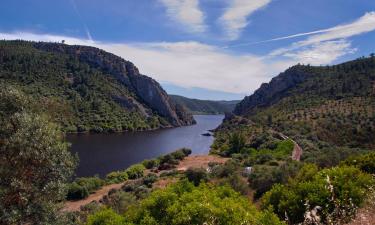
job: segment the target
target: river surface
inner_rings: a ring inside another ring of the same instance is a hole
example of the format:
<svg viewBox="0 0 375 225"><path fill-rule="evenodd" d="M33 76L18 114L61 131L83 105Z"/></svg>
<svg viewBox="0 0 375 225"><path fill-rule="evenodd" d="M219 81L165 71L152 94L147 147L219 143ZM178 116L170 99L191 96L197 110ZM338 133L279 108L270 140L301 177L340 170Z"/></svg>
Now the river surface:
<svg viewBox="0 0 375 225"><path fill-rule="evenodd" d="M152 131L136 132L129 132L110 134L87 134L69 135L67 138L70 143L72 143L71 150L74 153L78 153L80 160L79 165L76 171L76 175L80 177L98 175L101 177L112 171L121 170L133 164L171 152L179 148L186 147L192 149L193 154L207 154L211 145L214 140L212 136L201 136L209 130L217 127L221 123L224 116L220 115L195 115L194 118L198 121L196 125Z"/></svg>

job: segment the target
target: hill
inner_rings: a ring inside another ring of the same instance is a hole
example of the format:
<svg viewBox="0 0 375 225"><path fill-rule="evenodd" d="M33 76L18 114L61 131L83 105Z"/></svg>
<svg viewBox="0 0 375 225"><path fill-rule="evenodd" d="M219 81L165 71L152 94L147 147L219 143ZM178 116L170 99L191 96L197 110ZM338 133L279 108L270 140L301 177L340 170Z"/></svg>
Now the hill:
<svg viewBox="0 0 375 225"><path fill-rule="evenodd" d="M243 133L246 137L247 146L255 146L266 145L276 138L280 138L280 133L290 137L299 143L304 150L303 159L314 160L318 157L330 161L328 154L337 154L331 157L345 157L343 151L352 151L360 149L375 149L375 56L367 57L333 66L320 66L298 65L292 67L272 79L269 83L261 85L259 89L255 91L253 95L245 97L235 108L232 115L228 115L223 124L216 133L217 139L213 147L213 151L223 151L222 147L228 142L229 133L237 131ZM332 150L340 148L340 153Z"/></svg>
<svg viewBox="0 0 375 225"><path fill-rule="evenodd" d="M204 100L187 98L182 96L174 95L170 95L171 99L178 104L185 106L192 114L222 114L226 113L231 112L234 110L236 104L240 102L239 100L225 101L220 101Z"/></svg>
<svg viewBox="0 0 375 225"><path fill-rule="evenodd" d="M11 85L19 88L37 102L35 107L49 114L52 119L62 125L65 131L73 132L96 131L94 132L133 130L147 130L165 127L189 125L195 122L191 114L186 111L182 106L174 103L158 83L150 77L140 74L137 68L132 63L112 54L97 48L85 46L76 46L54 43L15 41L0 41L0 85Z"/></svg>

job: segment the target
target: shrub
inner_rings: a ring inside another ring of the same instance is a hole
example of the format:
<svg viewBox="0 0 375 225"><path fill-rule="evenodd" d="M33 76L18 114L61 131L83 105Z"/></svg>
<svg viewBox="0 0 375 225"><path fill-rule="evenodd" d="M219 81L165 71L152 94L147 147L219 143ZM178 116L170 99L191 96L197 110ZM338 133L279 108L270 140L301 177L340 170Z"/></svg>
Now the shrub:
<svg viewBox="0 0 375 225"><path fill-rule="evenodd" d="M149 174L143 178L143 182L146 186L151 188L153 183L157 181L157 177L158 178L156 174L152 173Z"/></svg>
<svg viewBox="0 0 375 225"><path fill-rule="evenodd" d="M192 152L192 150L187 148L182 148L181 151L186 155L184 156L189 156Z"/></svg>
<svg viewBox="0 0 375 225"><path fill-rule="evenodd" d="M341 163L341 165L355 166L363 171L371 174L375 174L375 153L368 153L370 154L366 154L357 156L352 156L350 157L346 160Z"/></svg>
<svg viewBox="0 0 375 225"><path fill-rule="evenodd" d="M268 192L264 196L262 200L264 208L268 208L271 206L276 214L281 218L285 218L286 213L292 224L303 222L305 213L313 209L320 207L320 215L321 222L326 223L328 220L334 223L351 218L354 214L356 209L364 202L368 188L374 184L373 178L369 175L362 172L358 169L353 167L338 167L322 170L315 175L311 174L316 170L312 165L301 170L302 175L298 173L296 180L290 182L286 185L276 185Z"/></svg>
<svg viewBox="0 0 375 225"><path fill-rule="evenodd" d="M116 171L112 172L106 175L106 179L107 183L120 183L125 181L128 180L128 173L125 171Z"/></svg>
<svg viewBox="0 0 375 225"><path fill-rule="evenodd" d="M136 179L140 178L144 176L144 172L145 168L143 165L144 164L137 164L133 165L127 169L126 168L126 172L127 174L129 179Z"/></svg>
<svg viewBox="0 0 375 225"><path fill-rule="evenodd" d="M150 169L155 168L159 166L159 160L157 159L153 159L149 160L145 160L141 163L145 166L146 169Z"/></svg>
<svg viewBox="0 0 375 225"><path fill-rule="evenodd" d="M197 187L187 181L183 181L176 184L171 185L165 189L155 191L148 197L141 201L139 205L131 207L125 214L126 221L136 224L166 224L170 225L193 224L265 224L269 225L282 224L273 213L269 212L265 213L260 212L244 197L227 186L217 186L202 184Z"/></svg>
<svg viewBox="0 0 375 225"><path fill-rule="evenodd" d="M185 172L186 176L189 181L194 183L195 186L197 186L202 182L206 182L208 179L208 175L205 169L201 168L190 168Z"/></svg>
<svg viewBox="0 0 375 225"><path fill-rule="evenodd" d="M126 224L123 217L117 214L111 209L102 209L94 214L89 216L87 220L87 225L124 225Z"/></svg>
<svg viewBox="0 0 375 225"><path fill-rule="evenodd" d="M173 158L180 161L183 160L186 156L182 150L177 150L179 151L172 152L171 155Z"/></svg>
<svg viewBox="0 0 375 225"><path fill-rule="evenodd" d="M83 199L88 197L89 193L88 189L84 186L82 186L78 184L75 182L74 182L68 185L68 191L66 199L69 200L76 200Z"/></svg>
<svg viewBox="0 0 375 225"><path fill-rule="evenodd" d="M78 185L85 186L89 192L90 193L91 193L97 190L102 187L105 183L105 181L96 176L94 177L82 177L75 180L77 181L75 181Z"/></svg>

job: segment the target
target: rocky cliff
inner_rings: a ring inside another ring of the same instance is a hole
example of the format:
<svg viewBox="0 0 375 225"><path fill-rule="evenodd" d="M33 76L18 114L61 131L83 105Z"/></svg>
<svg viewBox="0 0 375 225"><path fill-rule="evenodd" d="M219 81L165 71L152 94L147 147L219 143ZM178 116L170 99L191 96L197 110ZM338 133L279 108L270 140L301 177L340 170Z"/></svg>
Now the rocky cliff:
<svg viewBox="0 0 375 225"><path fill-rule="evenodd" d="M243 115L250 112L256 108L260 108L269 106L274 103L287 96L290 89L305 81L312 74L304 72L304 67L298 65L293 67L292 67L275 77L268 83L264 83L251 95L244 98L241 102L237 104L233 112L237 115Z"/></svg>
<svg viewBox="0 0 375 225"><path fill-rule="evenodd" d="M14 41L0 41L0 83L17 86L35 100L38 108L45 111L49 114L68 131L93 131L97 132L106 131L139 130L155 129L165 127L190 125L195 123L191 114L183 107L172 101L169 96L155 80L147 76L140 74L138 69L134 64L115 55L94 47L68 45L57 43Z"/></svg>

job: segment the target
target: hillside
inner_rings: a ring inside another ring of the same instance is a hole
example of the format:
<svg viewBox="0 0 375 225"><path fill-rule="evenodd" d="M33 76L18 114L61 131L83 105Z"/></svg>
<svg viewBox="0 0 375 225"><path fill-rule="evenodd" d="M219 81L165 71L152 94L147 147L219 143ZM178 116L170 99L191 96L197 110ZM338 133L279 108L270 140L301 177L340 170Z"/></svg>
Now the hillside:
<svg viewBox="0 0 375 225"><path fill-rule="evenodd" d="M37 102L34 107L41 111L47 112L54 121L62 125L65 131L73 132L96 131L94 132L133 130L147 130L165 127L189 125L195 123L193 117L181 106L172 102L167 94L155 80L139 73L138 69L132 63L117 56L94 47L82 46L76 46L54 43L15 41L0 41L0 84L11 85L19 88Z"/></svg>
<svg viewBox="0 0 375 225"><path fill-rule="evenodd" d="M232 112L234 109L236 104L240 102L241 101L236 100L228 101L220 101L204 100L187 98L182 96L174 95L170 95L171 99L175 102L179 104L184 106L193 114L223 114L228 112Z"/></svg>
<svg viewBox="0 0 375 225"><path fill-rule="evenodd" d="M222 147L228 142L228 134L237 130L245 134L247 145L252 146L266 145L282 134L291 137L299 143L305 152L302 158L308 160L330 160L328 154L337 154L331 157L345 157L344 152L348 152L361 149L375 149L375 58L373 57L363 58L337 65L319 67L306 65L295 65L274 78L268 83L263 85L250 96L244 98L236 107L233 114L227 117L224 123L218 130L216 134L217 138L213 147L213 151L223 151ZM340 153L332 149L340 149Z"/></svg>

